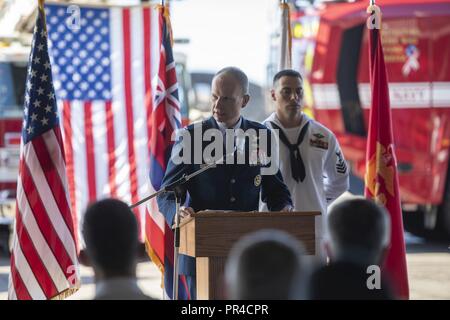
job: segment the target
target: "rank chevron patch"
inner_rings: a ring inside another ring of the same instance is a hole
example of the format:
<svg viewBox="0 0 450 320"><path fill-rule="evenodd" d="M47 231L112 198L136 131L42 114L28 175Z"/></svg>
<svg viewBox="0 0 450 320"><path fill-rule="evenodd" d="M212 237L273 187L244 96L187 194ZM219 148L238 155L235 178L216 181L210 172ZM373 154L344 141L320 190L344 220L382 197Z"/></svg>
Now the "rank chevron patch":
<svg viewBox="0 0 450 320"><path fill-rule="evenodd" d="M346 162L343 158L341 152L339 151L340 152L336 152L336 154L338 158L338 160L336 164L336 170L338 173L345 174L347 171L347 166Z"/></svg>

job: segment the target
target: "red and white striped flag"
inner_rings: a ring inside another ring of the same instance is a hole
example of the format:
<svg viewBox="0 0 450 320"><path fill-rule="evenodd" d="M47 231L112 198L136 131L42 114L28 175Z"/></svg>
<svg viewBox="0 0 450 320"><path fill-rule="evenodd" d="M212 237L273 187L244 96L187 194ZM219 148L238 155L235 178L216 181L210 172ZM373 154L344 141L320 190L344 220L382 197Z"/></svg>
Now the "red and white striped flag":
<svg viewBox="0 0 450 320"><path fill-rule="evenodd" d="M127 203L135 203L149 194L151 189L149 180L150 160L149 154L151 131L151 120L154 96L160 56L160 22L157 7L139 6L126 7L120 6L100 7L78 6L79 12L68 13L68 4L48 4L46 8L49 32L50 48L57 99L63 126L63 135L66 148L68 179L72 209L80 219L83 212L90 202L107 197L119 198ZM140 206L134 210L141 229L141 240L144 240L144 224L145 206Z"/></svg>
<svg viewBox="0 0 450 320"><path fill-rule="evenodd" d="M47 46L44 9L40 6L34 34L29 63L25 97L24 116L21 141L20 165L17 185L16 214L14 240L11 258L11 269L9 287L9 299L49 299L62 298L74 292L79 286L79 277L77 256L76 227L71 211L67 185L63 143L60 130Z"/></svg>

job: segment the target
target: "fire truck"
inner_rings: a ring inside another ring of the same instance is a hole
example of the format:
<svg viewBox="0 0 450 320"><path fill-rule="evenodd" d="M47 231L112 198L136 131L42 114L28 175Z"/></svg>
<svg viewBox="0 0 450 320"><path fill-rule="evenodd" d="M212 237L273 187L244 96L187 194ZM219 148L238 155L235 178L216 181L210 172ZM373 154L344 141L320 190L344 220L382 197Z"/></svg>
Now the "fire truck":
<svg viewBox="0 0 450 320"><path fill-rule="evenodd" d="M11 42L8 40L0 40L0 252L8 252L9 231L14 218L14 203L19 160L20 136L22 117L22 109L24 96L27 64L29 49L21 45L20 42Z"/></svg>
<svg viewBox="0 0 450 320"><path fill-rule="evenodd" d="M2 215L6 215L4 205L9 204L9 199L15 198L15 193L17 176L19 159L20 135L23 115L23 104L25 88L26 72L28 57L30 48L15 42L11 44L3 41L0 50L0 200L2 205Z"/></svg>
<svg viewBox="0 0 450 320"><path fill-rule="evenodd" d="M450 0L376 0L382 12L381 27L382 41L388 77L394 136L405 225L411 231L425 235L436 235L439 230L450 234L450 184L449 165L450 129ZM292 54L293 68L298 70L304 75L305 103L307 108L311 108L315 118L335 133L351 165L353 174L363 179L365 171L365 157L368 122L371 98L369 77L368 32L366 25L368 0L342 1L317 1L311 0L292 3L291 20L293 37Z"/></svg>

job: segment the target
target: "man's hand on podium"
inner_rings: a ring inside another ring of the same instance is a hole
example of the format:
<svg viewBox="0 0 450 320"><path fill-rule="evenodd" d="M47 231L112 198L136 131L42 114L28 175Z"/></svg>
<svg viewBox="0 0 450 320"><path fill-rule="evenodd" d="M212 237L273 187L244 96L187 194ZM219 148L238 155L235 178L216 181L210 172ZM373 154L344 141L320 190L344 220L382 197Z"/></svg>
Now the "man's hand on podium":
<svg viewBox="0 0 450 320"><path fill-rule="evenodd" d="M190 207L186 207L182 206L181 205L179 215L181 220L186 218L190 217L191 213L192 214L196 212Z"/></svg>
<svg viewBox="0 0 450 320"><path fill-rule="evenodd" d="M282 212L291 212L295 209L294 208L292 205L288 205L284 207L281 211Z"/></svg>

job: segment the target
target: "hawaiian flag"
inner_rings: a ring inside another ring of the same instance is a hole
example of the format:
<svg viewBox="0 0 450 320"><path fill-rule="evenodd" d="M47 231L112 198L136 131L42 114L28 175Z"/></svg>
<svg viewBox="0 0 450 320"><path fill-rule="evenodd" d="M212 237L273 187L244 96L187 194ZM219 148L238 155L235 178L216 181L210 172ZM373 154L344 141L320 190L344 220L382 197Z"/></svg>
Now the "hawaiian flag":
<svg viewBox="0 0 450 320"><path fill-rule="evenodd" d="M150 177L152 192L160 189L161 184L171 152L173 144L172 137L175 131L181 127L180 103L178 96L178 87L176 75L175 62L173 56L169 12L167 7L161 7L159 16L161 29L160 30L161 45L159 71L154 80L156 89L154 105L151 116L150 129L151 133L150 140ZM146 244L147 250L152 260L160 269L164 276L164 293L167 298L173 299L173 277L174 255L174 236L173 231L158 208L156 197L149 202L145 223L146 227ZM178 299L190 299L185 278L181 277L179 284Z"/></svg>
<svg viewBox="0 0 450 320"><path fill-rule="evenodd" d="M409 299L409 293L402 216L397 169L397 163L394 148L393 130L392 126L389 95L387 74L384 59L380 33L380 29L370 27L369 36L370 74L372 101L370 112L366 159L365 194L367 198L371 198L386 208L390 215L391 225L391 242L388 254L383 268L389 279L397 296L403 299ZM372 11L379 13L379 9L374 6L368 8L368 12Z"/></svg>

